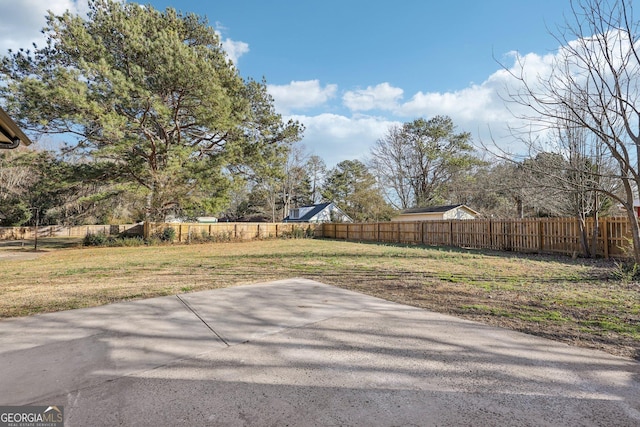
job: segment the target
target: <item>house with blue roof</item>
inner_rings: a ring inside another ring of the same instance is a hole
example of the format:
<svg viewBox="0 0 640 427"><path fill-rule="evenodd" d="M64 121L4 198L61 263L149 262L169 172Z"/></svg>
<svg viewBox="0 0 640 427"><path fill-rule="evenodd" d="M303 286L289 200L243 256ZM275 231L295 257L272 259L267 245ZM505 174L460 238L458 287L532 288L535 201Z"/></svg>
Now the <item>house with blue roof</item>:
<svg viewBox="0 0 640 427"><path fill-rule="evenodd" d="M291 209L288 216L282 221L287 223L294 222L316 223L333 222L354 222L351 218L332 202L324 203L300 207Z"/></svg>

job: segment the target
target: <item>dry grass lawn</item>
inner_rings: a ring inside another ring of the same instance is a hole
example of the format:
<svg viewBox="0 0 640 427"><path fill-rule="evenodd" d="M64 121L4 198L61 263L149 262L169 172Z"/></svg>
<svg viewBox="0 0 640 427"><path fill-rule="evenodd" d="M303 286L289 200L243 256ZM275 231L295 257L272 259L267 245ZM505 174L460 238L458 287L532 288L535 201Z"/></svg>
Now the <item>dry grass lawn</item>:
<svg viewBox="0 0 640 427"><path fill-rule="evenodd" d="M166 295L295 277L304 277L394 301L563 341L569 344L601 349L613 354L640 359L640 285L615 277L616 266L608 262L463 250L302 239L258 241L254 242L110 248L79 248L76 241L42 241L37 259L28 247L0 245L0 317L10 317L99 305L119 301Z"/></svg>

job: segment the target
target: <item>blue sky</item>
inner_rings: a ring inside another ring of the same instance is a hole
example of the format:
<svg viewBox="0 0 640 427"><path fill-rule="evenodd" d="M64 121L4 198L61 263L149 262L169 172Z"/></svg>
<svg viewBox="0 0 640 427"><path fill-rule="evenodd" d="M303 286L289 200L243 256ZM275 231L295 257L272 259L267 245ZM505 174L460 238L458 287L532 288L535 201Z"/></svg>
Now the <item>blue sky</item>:
<svg viewBox="0 0 640 427"><path fill-rule="evenodd" d="M381 1L343 0L303 1L266 0L203 1L151 0L150 4L159 9L169 7L206 16L212 26L218 30L226 48L243 76L266 80L280 114L300 121L307 127L302 143L310 154L320 155L330 167L345 159L365 159L370 148L389 126L422 117L428 118L438 114L450 115L460 131L469 131L477 143L491 139L507 149L511 142L506 126L515 122L498 93L513 84L496 60L511 68L514 62L513 51L526 56L531 69L543 70L559 45L548 32L564 22L564 15L570 13L568 0L453 0L443 1L409 0ZM0 48L3 52L10 47L28 47L33 40L38 40L47 8L59 13L68 8L82 14L86 7L83 0L31 0L27 2L0 0L0 15L5 23L14 23L0 29Z"/></svg>

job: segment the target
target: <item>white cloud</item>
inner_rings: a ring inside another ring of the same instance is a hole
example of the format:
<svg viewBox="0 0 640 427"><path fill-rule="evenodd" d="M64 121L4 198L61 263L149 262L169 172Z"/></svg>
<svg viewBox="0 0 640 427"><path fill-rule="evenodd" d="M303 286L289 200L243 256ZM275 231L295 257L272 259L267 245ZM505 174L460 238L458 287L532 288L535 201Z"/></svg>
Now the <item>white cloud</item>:
<svg viewBox="0 0 640 427"><path fill-rule="evenodd" d="M469 120L486 117L490 110L497 94L489 87L476 85L459 91L442 93L434 92L428 93L418 92L407 102L398 107L396 113L403 116L425 116L444 115L455 116Z"/></svg>
<svg viewBox="0 0 640 427"><path fill-rule="evenodd" d="M337 90L337 85L333 84L328 84L323 87L320 84L319 80L310 80L306 81L293 81L286 85L268 85L268 91L274 98L276 109L281 113L286 114L296 109L307 109L320 106L324 104L330 99L334 97Z"/></svg>
<svg viewBox="0 0 640 427"><path fill-rule="evenodd" d="M323 158L328 167L332 167L341 161L358 159L363 160L367 157L372 146L387 130L392 124L401 124L382 117L362 116L348 117L341 115L324 113L314 116L308 116L296 115L288 117L299 121L305 125L304 145L314 153Z"/></svg>
<svg viewBox="0 0 640 427"><path fill-rule="evenodd" d="M507 69L498 69L480 84L472 84L458 91L442 92L417 92L406 102L398 104L389 103L389 107L394 106L392 113L408 121L420 117L429 118L438 115L446 115L452 118L459 131L466 131L471 133L476 143L493 144L494 142L509 150L509 145L518 146L517 150L521 150L522 144L513 137L510 129L519 128L529 124L515 116L531 115L532 111L521 105L507 101L509 94L514 94L519 91L521 83L512 75L524 75L529 85L535 85L539 77L549 76L554 55L550 54L542 56L532 53L522 56L510 51L507 57L511 63Z"/></svg>
<svg viewBox="0 0 640 427"><path fill-rule="evenodd" d="M229 38L223 39L222 33L228 30L220 21L216 21L214 26L215 28L215 32L218 36L220 40L221 44L229 59L236 65L238 64L238 61L241 56L249 52L249 46L247 43L240 41L235 41Z"/></svg>
<svg viewBox="0 0 640 427"><path fill-rule="evenodd" d="M508 70L499 69L480 84L472 84L462 90L447 92L435 92L421 91L414 94L405 102L401 102L403 90L384 83L362 90L347 91L342 99L343 103L353 111L374 109L389 112L384 116L352 116L332 114L304 115L291 116L306 126L303 143L331 165L346 159L362 159L366 157L376 140L382 137L391 125L409 121L419 117L430 118L440 114L450 116L457 127L457 131L470 132L476 145L498 146L506 151L523 152L523 145L511 133L510 128L517 128L529 124L513 116L532 114L525 107L514 104L507 105L505 101L509 93L517 92L519 83L509 72L519 75L521 67L530 82L549 74L553 55L542 56L534 54L525 55L509 54L510 65ZM321 92L321 84L317 80L284 86L281 96L289 95L287 108L316 105L312 100L318 98L307 94ZM300 98L299 103L292 102Z"/></svg>
<svg viewBox="0 0 640 427"><path fill-rule="evenodd" d="M404 91L400 88L393 87L389 83L385 82L377 85L374 87L370 86L363 90L348 91L344 94L343 99L344 105L352 111L367 111L376 109L387 110L392 110L396 108L396 104L402 97Z"/></svg>
<svg viewBox="0 0 640 427"><path fill-rule="evenodd" d="M236 66L238 63L238 59L243 55L249 52L249 46L247 43L240 41L235 41L228 38L221 42L222 46L228 57Z"/></svg>
<svg viewBox="0 0 640 427"><path fill-rule="evenodd" d="M46 18L48 9L58 16L68 10L74 13L83 14L88 11L87 0L22 0L20 1L0 1L0 16L2 16L2 25L0 25L0 54L5 54L9 48L15 50L20 48L31 49L34 42L40 46L44 44L44 36L40 33L46 22Z"/></svg>

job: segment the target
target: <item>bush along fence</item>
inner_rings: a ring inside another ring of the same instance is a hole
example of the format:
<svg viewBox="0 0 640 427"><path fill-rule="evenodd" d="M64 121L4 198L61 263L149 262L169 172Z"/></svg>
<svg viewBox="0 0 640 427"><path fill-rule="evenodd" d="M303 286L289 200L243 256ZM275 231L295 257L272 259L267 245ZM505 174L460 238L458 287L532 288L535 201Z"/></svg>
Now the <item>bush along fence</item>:
<svg viewBox="0 0 640 427"><path fill-rule="evenodd" d="M468 220L449 220L409 222L357 223L331 223L321 224L316 231L316 236L325 238L386 243L417 244L458 247L529 253L559 254L574 256L583 255L582 243L578 221L574 218L532 218L499 220L490 219ZM598 227L596 255L606 258L624 258L628 256L631 243L628 220L623 217L601 218ZM594 223L593 219L585 224L590 246Z"/></svg>
<svg viewBox="0 0 640 427"><path fill-rule="evenodd" d="M145 239L155 238L183 243L188 243L200 241L214 241L218 242L229 241L243 241L272 238L291 237L295 238L314 237L318 224L270 223L209 223L208 224L198 223L145 223L143 235Z"/></svg>

